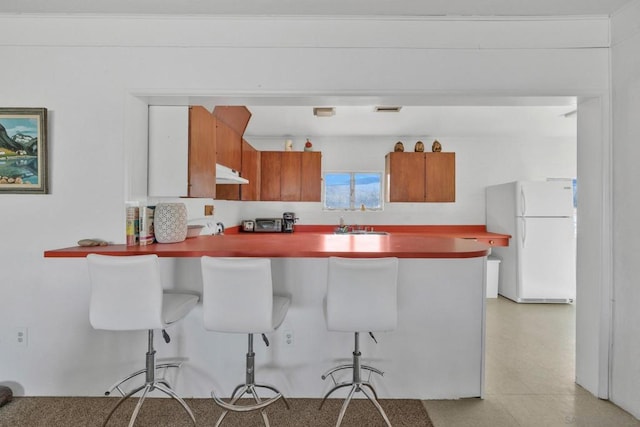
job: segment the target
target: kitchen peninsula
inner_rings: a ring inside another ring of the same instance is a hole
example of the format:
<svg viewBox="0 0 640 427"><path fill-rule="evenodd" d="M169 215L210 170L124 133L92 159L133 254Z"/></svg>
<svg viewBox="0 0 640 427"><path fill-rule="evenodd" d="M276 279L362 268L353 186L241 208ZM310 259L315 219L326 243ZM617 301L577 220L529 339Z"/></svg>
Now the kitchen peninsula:
<svg viewBox="0 0 640 427"><path fill-rule="evenodd" d="M488 246L507 246L509 236L487 232L483 226L376 226L376 230L387 234L334 234L334 227L324 225L310 226L296 226L296 233L241 233L238 227L229 228L225 235L205 236L170 244L156 244L140 246L113 245L89 247L74 247L45 251L45 257L83 257L90 253L98 253L108 255L129 255L156 254L160 257L242 256L255 257L327 257L331 256L352 257L377 257L386 256L402 258L462 258L481 257L487 255Z"/></svg>
<svg viewBox="0 0 640 427"><path fill-rule="evenodd" d="M284 393L292 397L319 397L331 386L319 376L337 361L350 358L351 335L326 331L323 310L323 300L326 288L327 258L331 256L360 257L376 257L391 256L400 258L398 290L398 326L395 331L375 334L379 344L367 339L361 341L364 360L385 372L384 379L373 379L382 398L413 398L428 399L482 397L484 372L485 277L486 259L490 246L506 244L509 236L497 235L480 230L427 230L375 227L390 234L348 235L335 234L330 226L296 226L296 232L266 234L237 232L234 227L224 235L196 237L179 243L142 246L115 245L99 247L76 247L45 251L48 261L79 264L88 252L115 255L157 254L166 267L173 269L172 278L187 274L192 282L199 278L199 256L256 256L272 258L274 291L291 295L292 305L283 326L270 337L271 347L256 357L265 382L281 385ZM224 334L207 333L201 326L201 306L190 315L180 333L191 368L182 372L181 382L185 394L200 397L208 396L213 379L220 390L231 390L243 369L241 358L236 358L239 341ZM284 330L294 334L295 344L287 344L283 338ZM201 282L198 283L189 289L201 293Z"/></svg>

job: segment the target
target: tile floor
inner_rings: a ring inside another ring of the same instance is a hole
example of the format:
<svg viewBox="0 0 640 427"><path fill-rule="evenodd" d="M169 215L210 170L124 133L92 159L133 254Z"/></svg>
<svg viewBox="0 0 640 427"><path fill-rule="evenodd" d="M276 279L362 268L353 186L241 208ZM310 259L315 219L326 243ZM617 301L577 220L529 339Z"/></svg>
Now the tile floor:
<svg viewBox="0 0 640 427"><path fill-rule="evenodd" d="M607 401L598 399L574 383L575 337L575 304L516 304L506 298L487 299L487 337L485 399L433 400L424 402L435 427L485 427L522 426L526 427L585 426L593 427L612 426L640 426L640 422L628 413Z"/></svg>

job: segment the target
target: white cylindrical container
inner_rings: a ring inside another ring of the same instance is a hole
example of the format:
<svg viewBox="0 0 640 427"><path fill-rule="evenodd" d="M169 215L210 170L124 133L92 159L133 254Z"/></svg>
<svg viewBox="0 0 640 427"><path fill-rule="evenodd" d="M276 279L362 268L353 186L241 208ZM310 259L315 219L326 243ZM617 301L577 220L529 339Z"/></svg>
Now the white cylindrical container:
<svg viewBox="0 0 640 427"><path fill-rule="evenodd" d="M156 241L160 243L171 243L185 241L188 229L187 221L188 219L186 205L183 203L157 203L154 214L154 230Z"/></svg>
<svg viewBox="0 0 640 427"><path fill-rule="evenodd" d="M285 151L293 151L293 141L291 139L287 139L286 141L285 139Z"/></svg>

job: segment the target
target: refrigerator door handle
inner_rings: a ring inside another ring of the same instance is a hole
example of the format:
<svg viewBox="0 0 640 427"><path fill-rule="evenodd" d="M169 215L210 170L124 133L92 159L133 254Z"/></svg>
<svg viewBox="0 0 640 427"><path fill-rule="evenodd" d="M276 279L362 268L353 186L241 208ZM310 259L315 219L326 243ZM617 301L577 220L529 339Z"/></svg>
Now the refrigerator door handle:
<svg viewBox="0 0 640 427"><path fill-rule="evenodd" d="M521 218L521 241L523 249L525 247L526 237L526 218L522 217L524 218Z"/></svg>
<svg viewBox="0 0 640 427"><path fill-rule="evenodd" d="M526 210L526 199L524 190L521 186L521 211L520 215L523 216L525 216Z"/></svg>

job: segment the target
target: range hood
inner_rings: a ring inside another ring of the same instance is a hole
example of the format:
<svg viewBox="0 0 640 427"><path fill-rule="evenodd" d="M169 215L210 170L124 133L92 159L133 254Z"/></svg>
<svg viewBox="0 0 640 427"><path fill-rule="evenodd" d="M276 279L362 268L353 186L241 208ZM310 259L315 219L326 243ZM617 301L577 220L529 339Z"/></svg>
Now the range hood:
<svg viewBox="0 0 640 427"><path fill-rule="evenodd" d="M241 177L238 172L226 166L220 164L216 164L216 184L247 184L250 182L246 179Z"/></svg>

